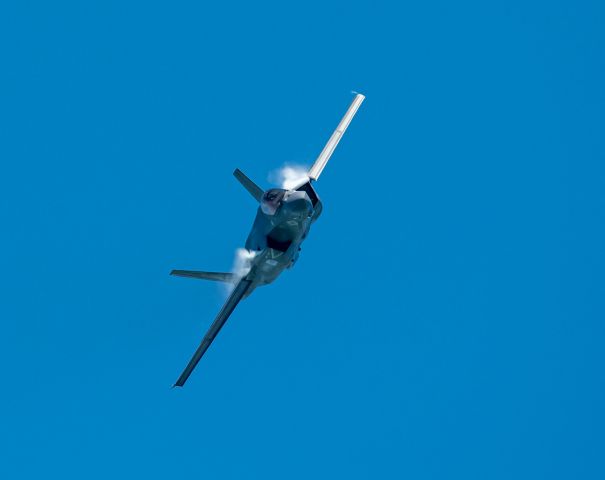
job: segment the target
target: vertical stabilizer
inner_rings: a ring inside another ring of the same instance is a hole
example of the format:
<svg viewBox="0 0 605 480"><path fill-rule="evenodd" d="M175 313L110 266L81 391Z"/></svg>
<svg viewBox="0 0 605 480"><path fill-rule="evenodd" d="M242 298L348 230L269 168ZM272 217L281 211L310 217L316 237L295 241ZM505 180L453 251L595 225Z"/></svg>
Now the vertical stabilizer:
<svg viewBox="0 0 605 480"><path fill-rule="evenodd" d="M264 192L261 188L257 185L239 169L235 169L233 174L236 178L246 189L259 203Z"/></svg>

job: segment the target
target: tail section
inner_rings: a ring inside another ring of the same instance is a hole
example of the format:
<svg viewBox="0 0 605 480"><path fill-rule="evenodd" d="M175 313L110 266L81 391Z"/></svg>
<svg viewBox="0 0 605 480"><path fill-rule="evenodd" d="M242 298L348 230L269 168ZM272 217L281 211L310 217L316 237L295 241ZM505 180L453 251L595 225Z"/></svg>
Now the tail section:
<svg viewBox="0 0 605 480"><path fill-rule="evenodd" d="M230 283L234 283L237 279L235 275L231 273L215 272L196 271L182 270L172 270L170 274L172 275L191 278Z"/></svg>
<svg viewBox="0 0 605 480"><path fill-rule="evenodd" d="M261 188L257 185L239 169L237 169L232 173L236 178L257 201L260 202L264 192Z"/></svg>

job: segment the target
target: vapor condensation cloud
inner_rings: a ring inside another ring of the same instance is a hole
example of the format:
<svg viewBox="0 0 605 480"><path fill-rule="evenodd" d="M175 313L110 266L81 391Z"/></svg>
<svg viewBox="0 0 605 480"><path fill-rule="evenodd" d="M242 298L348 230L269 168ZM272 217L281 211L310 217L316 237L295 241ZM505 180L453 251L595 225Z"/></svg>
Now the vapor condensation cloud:
<svg viewBox="0 0 605 480"><path fill-rule="evenodd" d="M291 189L305 182L308 178L308 173L309 167L304 165L292 164L286 164L280 168L270 172L268 178L269 182L279 185L282 188Z"/></svg>
<svg viewBox="0 0 605 480"><path fill-rule="evenodd" d="M235 253L233 264L231 271L235 277L233 283L225 283L226 289L227 294L231 293L236 283L242 278L250 271L252 262L256 254L256 252L248 250L244 248L238 248Z"/></svg>

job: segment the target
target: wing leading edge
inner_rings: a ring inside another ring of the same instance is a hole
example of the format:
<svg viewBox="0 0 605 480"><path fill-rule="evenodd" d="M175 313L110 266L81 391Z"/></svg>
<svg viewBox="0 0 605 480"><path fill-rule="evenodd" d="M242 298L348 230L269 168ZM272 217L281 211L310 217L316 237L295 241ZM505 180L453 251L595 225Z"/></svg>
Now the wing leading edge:
<svg viewBox="0 0 605 480"><path fill-rule="evenodd" d="M246 294L252 282L242 278L237 284L216 317L190 361L173 386L178 387L182 387L185 383L198 363L217 335L237 305Z"/></svg>
<svg viewBox="0 0 605 480"><path fill-rule="evenodd" d="M365 100L365 96L361 94L356 94L348 109L318 157L311 168L308 173L308 177L312 180L316 181L319 177L329 160L361 104Z"/></svg>

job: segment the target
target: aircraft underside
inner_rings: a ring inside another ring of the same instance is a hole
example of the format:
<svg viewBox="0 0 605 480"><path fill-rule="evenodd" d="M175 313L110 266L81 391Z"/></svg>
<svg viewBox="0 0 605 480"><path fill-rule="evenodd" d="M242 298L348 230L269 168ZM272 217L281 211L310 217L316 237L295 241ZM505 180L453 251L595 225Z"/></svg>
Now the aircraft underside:
<svg viewBox="0 0 605 480"><path fill-rule="evenodd" d="M239 302L250 294L256 287L273 282L286 268L290 268L298 258L301 244L307 236L311 225L320 216L323 206L312 184L318 179L351 121L365 97L358 93L308 173L305 181L293 189L271 189L264 191L241 171L236 168L234 175L259 205L254 223L245 245L248 252L248 264L245 274L180 270L174 270L170 273L177 276L232 283L234 287L190 361L174 385L182 387L208 348Z"/></svg>

